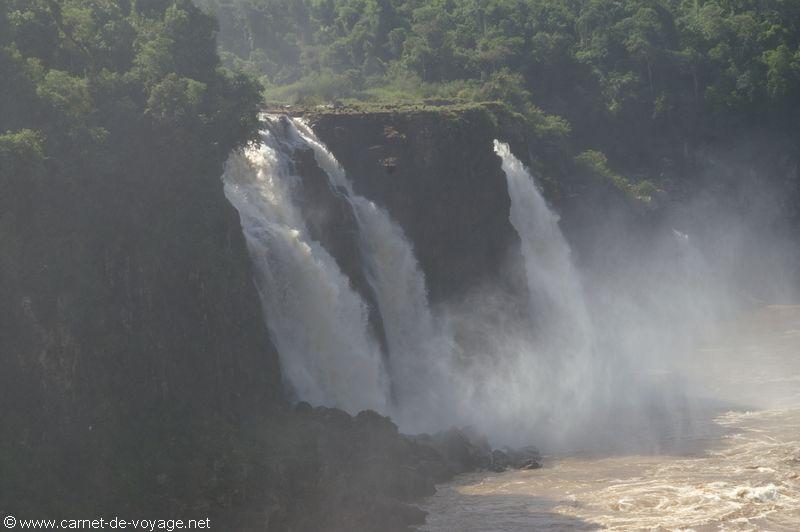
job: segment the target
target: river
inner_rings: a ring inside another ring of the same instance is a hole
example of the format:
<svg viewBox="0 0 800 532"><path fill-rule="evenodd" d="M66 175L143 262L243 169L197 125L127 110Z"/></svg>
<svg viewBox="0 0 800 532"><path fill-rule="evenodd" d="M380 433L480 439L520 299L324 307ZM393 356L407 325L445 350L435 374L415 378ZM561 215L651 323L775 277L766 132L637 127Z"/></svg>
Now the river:
<svg viewBox="0 0 800 532"><path fill-rule="evenodd" d="M682 451L665 454L627 454L580 452L544 455L542 470L466 474L443 486L423 507L429 514L424 531L630 530L800 530L800 306L768 306L724 326L698 348L691 364L684 368L700 392L714 400L700 418L706 420L681 446Z"/></svg>

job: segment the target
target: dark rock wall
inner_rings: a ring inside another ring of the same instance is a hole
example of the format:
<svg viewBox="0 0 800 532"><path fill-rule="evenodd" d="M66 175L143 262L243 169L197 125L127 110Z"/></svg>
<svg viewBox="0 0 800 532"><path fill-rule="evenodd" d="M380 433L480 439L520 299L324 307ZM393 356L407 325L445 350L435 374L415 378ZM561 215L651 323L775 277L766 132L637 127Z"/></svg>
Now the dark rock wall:
<svg viewBox="0 0 800 532"><path fill-rule="evenodd" d="M239 420L284 401L277 355L266 330L237 213L223 198L220 163L209 159L171 156L167 145L124 173L99 177L75 173L71 179L35 182L16 180L2 184L3 209L0 213L0 399L3 410L0 451L0 506L33 509L102 507L107 498L123 501L113 506L121 510L151 496L167 507L188 494L188 485L167 474L176 466L197 471L189 457L203 447L200 429L189 435L182 423L198 424L201 419ZM188 451L166 451L168 446L180 441ZM158 484L159 474L173 479Z"/></svg>
<svg viewBox="0 0 800 532"><path fill-rule="evenodd" d="M406 439L389 423L369 414L353 418L331 410L288 409L284 402L278 357L269 339L237 213L224 198L219 157L175 153L169 146L147 147L148 158L137 158L119 175L89 176L76 169L70 181L12 181L0 184L0 403L4 407L0 436L0 506L37 516L45 512L58 517L81 510L136 511L178 517L210 516L239 530L316 530L326 523L331 530L400 529L422 517L405 503L432 492L434 482L479 465L448 457L431 442ZM482 109L349 115L323 114L313 117L314 129L346 168L358 192L384 206L409 236L427 279L432 303L452 301L485 284L500 290L500 306L519 306L528 296L519 292L523 271L518 239L508 220L510 202L500 161L491 148L494 137L511 140L513 152L526 161L526 139ZM371 307L373 326L381 333L380 316L357 253L356 223L345 199L328 184L310 151L301 151L294 162L304 182L299 199L311 232L330 252ZM573 220L589 224L593 215L576 203ZM466 344L480 346L480 330Z"/></svg>
<svg viewBox="0 0 800 532"><path fill-rule="evenodd" d="M385 207L409 237L428 283L431 301L435 304L486 283L503 286L512 293L512 278L519 274L519 241L508 219L510 202L499 158L493 152L492 140L497 136L497 127L488 112L478 109L451 113L443 111L389 112L362 114L320 114L312 117L314 130L346 169L357 192Z"/></svg>

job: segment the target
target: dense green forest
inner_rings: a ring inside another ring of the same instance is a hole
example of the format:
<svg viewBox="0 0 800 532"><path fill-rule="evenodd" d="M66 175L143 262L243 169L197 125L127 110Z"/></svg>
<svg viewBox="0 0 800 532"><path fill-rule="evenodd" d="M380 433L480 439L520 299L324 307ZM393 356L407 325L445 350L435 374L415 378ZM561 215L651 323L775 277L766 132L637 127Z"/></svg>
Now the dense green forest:
<svg viewBox="0 0 800 532"><path fill-rule="evenodd" d="M252 137L255 125L254 111L260 99L257 84L244 75L232 76L220 68L215 41L215 20L199 11L190 1L42 0L1 0L0 5L0 126L0 150L4 171L22 166L35 174L59 172L71 177L110 174L120 167L128 167L141 156L141 143L134 148L127 142L132 138L150 139L156 147L164 138L179 142L195 153L224 158L230 149Z"/></svg>
<svg viewBox="0 0 800 532"><path fill-rule="evenodd" d="M224 75L214 50L215 22L186 1L3 1L0 14L3 80L1 123L3 158L12 153L32 169L52 150L73 154L102 146L106 164L113 165L111 152L124 149L114 137L156 128L163 137L181 129L187 142L214 143L221 153L252 135L257 86L251 79L261 79L269 103L390 102L453 102L500 101L529 119L538 135L555 144L570 143L563 151L597 174L610 174L607 165L634 181L651 180L667 188L697 172L709 148L722 147L763 167L782 153L796 159L800 113L800 4L790 0L435 0L194 0L197 5L218 18L221 63L250 75ZM745 155L739 154L741 142L749 143Z"/></svg>
<svg viewBox="0 0 800 532"><path fill-rule="evenodd" d="M792 0L197 0L199 5L217 15L221 25L220 44L225 62L241 66L260 77L267 89L267 99L276 102L324 103L338 100L385 101L437 99L475 101L500 100L532 119L549 136L568 136L580 151L593 150L588 158L601 165L606 154L614 166L628 175L671 181L696 166L697 150L719 140L760 137L771 132L795 152L800 92L800 4Z"/></svg>

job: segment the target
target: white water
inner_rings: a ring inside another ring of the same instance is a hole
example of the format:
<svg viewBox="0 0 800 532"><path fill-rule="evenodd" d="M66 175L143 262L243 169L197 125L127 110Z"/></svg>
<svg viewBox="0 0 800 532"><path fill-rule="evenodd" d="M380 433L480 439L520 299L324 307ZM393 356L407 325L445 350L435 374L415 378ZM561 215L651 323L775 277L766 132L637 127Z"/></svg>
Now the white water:
<svg viewBox="0 0 800 532"><path fill-rule="evenodd" d="M296 118L293 122L302 138L312 147L317 163L327 174L333 185L345 190L358 222L361 255L367 271L369 281L375 293L389 348L388 368L395 402L391 412L403 429L412 432L438 430L446 420L452 403L450 379L452 372L451 358L455 348L451 335L444 325L436 320L429 307L426 282L411 245L400 226L390 218L386 210L355 192L344 171L331 153L302 120Z"/></svg>
<svg viewBox="0 0 800 532"><path fill-rule="evenodd" d="M578 273L572 262L570 248L558 225L559 217L548 206L532 177L519 160L512 154L508 145L494 140L494 151L501 157L511 203L509 219L520 237L531 307L535 313L535 318L550 340L556 339L561 350L587 352L591 350L592 334L587 307Z"/></svg>
<svg viewBox="0 0 800 532"><path fill-rule="evenodd" d="M471 425L490 437L495 445L535 444L563 448L565 444L605 438L615 444L622 438L640 446L640 434L629 434L631 425L652 423L653 415L643 405L660 401L661 411L670 411L673 397L642 394L643 376L630 374L623 348L598 356L597 341L581 281L554 212L548 206L530 174L503 143L495 142L495 150L501 158L511 200L509 220L519 235L526 274L523 289L530 295L528 331L492 330L491 323L503 324L503 313L495 323L472 318L457 325L481 331L485 339L478 353L472 345L459 345L448 323L429 307L424 276L403 230L380 206L357 194L340 164L301 119L266 117L269 125L260 145L230 159L225 176L225 193L240 212L269 329L280 354L285 380L298 399L345 409L353 413L368 407L392 416L404 432L434 431L451 426ZM360 257L377 302L389 350L382 354L368 321L369 309L322 245L310 239L292 194L303 182L292 172L295 150L310 148L333 186L350 203L358 225ZM620 327L617 335L638 349L643 343L631 342ZM625 424L624 434L608 420Z"/></svg>
<svg viewBox="0 0 800 532"><path fill-rule="evenodd" d="M424 508L430 512L424 531L465 531L593 530L800 531L800 317L800 307L769 307L727 325L694 354L699 363L692 369L708 390L723 399L736 400L748 408L727 411L710 409L703 428L687 436L689 446L681 453L642 454L625 452L602 455L557 452L544 458L544 468L533 471L513 471L497 474L483 472L468 475L440 488Z"/></svg>
<svg viewBox="0 0 800 532"><path fill-rule="evenodd" d="M268 323L281 357L285 378L300 400L343 408L353 413L368 407L392 416L408 431L435 430L445 422L449 402L443 396L452 389L446 383L453 343L445 328L434 317L428 305L426 284L411 245L400 228L381 207L353 192L352 186L337 161L302 120L265 117L271 124L270 130L262 132L262 144L230 159L224 178L226 195L240 213ZM343 191L355 214L359 232L359 244L369 281L375 293L388 344L388 359L384 364L378 345L369 330L367 307L350 285L328 252L318 243L311 240L292 197L292 188L302 186L300 178L292 173L292 159L295 149L312 147L316 161L335 189Z"/></svg>
<svg viewBox="0 0 800 532"><path fill-rule="evenodd" d="M224 176L226 197L238 210L254 267L256 284L262 300L269 330L278 350L285 379L298 398L317 404L340 407L352 412L370 408L385 412L388 407L388 385L378 344L371 335L368 323L368 309L330 255L320 244L311 240L292 196L293 187L299 186L299 178L291 172L291 157L294 149L301 140L289 127L279 138L271 131L262 131L262 144L232 156L228 162ZM273 121L276 131L282 126Z"/></svg>
<svg viewBox="0 0 800 532"><path fill-rule="evenodd" d="M534 329L533 344L513 346L522 352L516 375L532 378L533 382L523 382L523 386L530 386L527 393L520 391L527 400L529 410L536 407L536 403L546 402L549 416L557 417L559 428L550 425L546 430L569 430L565 425L576 422L581 412L591 415L590 401L594 398L592 388L594 372L593 330L578 272L572 262L570 248L558 225L559 218L549 207L529 172L511 152L508 145L494 140L494 151L501 157L511 203L509 219L520 238L526 276L532 325Z"/></svg>

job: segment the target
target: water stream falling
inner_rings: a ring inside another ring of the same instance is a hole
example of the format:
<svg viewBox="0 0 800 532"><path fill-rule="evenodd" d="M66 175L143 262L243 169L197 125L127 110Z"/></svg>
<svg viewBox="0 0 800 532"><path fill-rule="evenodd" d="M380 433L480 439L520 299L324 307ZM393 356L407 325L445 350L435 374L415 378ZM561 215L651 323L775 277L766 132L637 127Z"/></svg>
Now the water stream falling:
<svg viewBox="0 0 800 532"><path fill-rule="evenodd" d="M262 143L230 158L224 176L226 196L239 212L255 271L256 282L263 304L269 330L279 352L285 379L299 398L313 403L340 407L352 411L368 408L386 412L388 405L388 384L379 346L370 333L367 306L354 290L329 253L318 243L311 239L292 197L294 187L300 186L300 178L292 172L291 158L297 144L303 142L290 126L282 130L276 121L272 130L262 130Z"/></svg>
<svg viewBox="0 0 800 532"><path fill-rule="evenodd" d="M572 261L570 248L558 225L559 217L547 204L530 173L511 152L507 144L494 140L494 149L501 159L511 201L509 220L519 235L524 262L532 321L536 333L534 337L537 345L529 347L536 352L536 360L526 360L527 365L534 365L549 379L554 379L559 385L546 396L557 410L567 405L574 411L585 411L586 403L590 398L593 345L593 332L586 301L578 273Z"/></svg>
<svg viewBox="0 0 800 532"><path fill-rule="evenodd" d="M317 163L327 174L333 185L344 190L356 216L360 238L361 259L366 266L369 280L375 292L389 347L388 366L395 402L392 412L404 428L411 431L434 430L440 427L452 398L446 397L452 388L448 383L452 369L451 358L455 346L451 335L444 325L436 320L429 306L426 282L411 245L400 226L392 220L386 210L355 192L345 172L330 152L301 118L292 121L304 141L313 149Z"/></svg>
<svg viewBox="0 0 800 532"><path fill-rule="evenodd" d="M518 334L488 331L480 353L472 345L460 345L448 322L429 307L425 278L404 231L381 206L356 193L344 170L303 119L267 116L261 144L231 158L224 177L226 195L240 213L270 331L280 354L285 380L298 399L343 408L353 413L368 407L392 416L404 432L433 431L455 425L473 425L498 443L527 444L532 441L558 443L569 437L574 427L583 426L604 406L596 381L612 382L616 376L597 373L610 370L596 353L594 331L578 272L572 263L569 246L559 228L557 216L548 206L532 177L505 144L495 141L495 151L501 159L511 201L509 220L519 236L529 299L529 318ZM296 198L304 184L293 163L299 150L312 150L316 165L324 172L333 194L340 194L354 214L360 263L374 295L388 352L383 353L369 322L369 308L325 246L311 238ZM473 319L460 327L484 327Z"/></svg>
<svg viewBox="0 0 800 532"><path fill-rule="evenodd" d="M580 278L571 258L571 250L558 225L559 216L550 209L529 172L511 152L507 144L494 140L494 150L501 158L511 201L509 220L520 237L531 307L537 309L537 318L550 336L558 338L559 342L584 351L589 349L591 342L591 326Z"/></svg>
<svg viewBox="0 0 800 532"><path fill-rule="evenodd" d="M299 398L316 403L342 407L354 413L365 407L392 414L407 430L433 430L438 408L447 408L443 395L451 388L444 385L453 344L444 327L436 321L428 305L426 283L410 244L402 230L381 207L355 193L341 166L301 119L266 118L269 128L262 132L262 144L230 159L224 178L227 197L239 211L256 272L256 281L263 301L269 327L279 350L287 381ZM384 360L368 326L366 304L352 288L325 247L310 238L293 196L293 188L302 186L302 179L293 173L292 159L297 149L312 148L316 161L335 190L342 191L354 212L358 226L359 246L369 281L374 290L387 339L389 354Z"/></svg>
<svg viewBox="0 0 800 532"><path fill-rule="evenodd" d="M342 167L303 120L268 116L260 144L230 158L224 176L226 196L240 213L269 330L280 354L285 381L298 399L357 412L368 407L391 416L405 433L471 425L490 437L494 445L538 444L547 452L544 470L471 475L442 488L429 504L428 530L528 530L533 526L570 529L688 527L717 523L748 530L761 525L790 530L800 516L797 476L797 392L796 365L784 366L797 346L797 327L783 331L763 352L776 352L777 376L764 385L794 399L792 409L751 414L721 413L719 401L690 405L681 384L669 371L681 348L689 345L687 333L727 302L707 285L708 268L689 237L676 231L653 247L652 257L614 276L605 272L584 286L558 222L532 176L504 143L495 141L511 200L509 220L519 238L529 310L521 325L494 332L471 318L452 324L429 305L424 273L404 232L385 209L357 193ZM372 291L386 341L385 352L370 325L370 309L329 250L312 238L297 198L305 185L294 164L299 150L310 150L337 198L345 201L355 220L359 261ZM741 365L728 383L719 368L733 367L738 352L711 349L699 365L696 352L684 360L702 393L716 380L715 394L731 403L746 398L754 405L765 396L762 386L749 398L740 382L754 380L751 351L763 338L742 342ZM458 327L473 327L487 337L480 349L459 343ZM687 441L688 447L661 444Z"/></svg>

